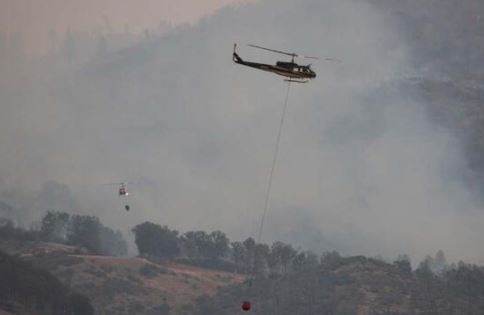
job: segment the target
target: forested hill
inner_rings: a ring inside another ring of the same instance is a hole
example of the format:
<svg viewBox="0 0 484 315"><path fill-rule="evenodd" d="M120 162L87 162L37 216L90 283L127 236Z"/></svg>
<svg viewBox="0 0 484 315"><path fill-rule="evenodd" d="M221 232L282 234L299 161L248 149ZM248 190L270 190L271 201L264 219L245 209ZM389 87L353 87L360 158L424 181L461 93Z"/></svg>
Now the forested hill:
<svg viewBox="0 0 484 315"><path fill-rule="evenodd" d="M179 233L152 223L157 233L149 235L143 240L151 244L152 251L140 251L152 261L140 257L119 257L126 254L126 243L120 234L103 225L97 217L76 215L59 212L48 212L42 219L37 229L24 230L7 219L0 219L0 311L4 310L16 314L62 314L66 311L70 314L142 314L156 315L177 314L189 314L184 311L196 298L205 294L215 294L218 289L231 284L240 283L243 277L239 274L215 270L224 265L221 260L211 261L210 269L197 267L202 261L181 258L179 239L175 236ZM224 235L220 232L211 235ZM173 247L177 250L174 257ZM224 249L228 248L226 242Z"/></svg>
<svg viewBox="0 0 484 315"><path fill-rule="evenodd" d="M361 256L343 257L336 252L315 253L298 249L287 243L259 244L249 237L243 241L232 241L222 232L188 231L181 234L176 230L150 222L139 223L133 230L141 257L113 257L101 252L100 255L89 255L97 247L84 249L67 244L59 244L25 240L27 236L57 239L63 223L69 222L62 213L49 213L43 221L52 228L44 235L7 226L0 227L0 248L19 257L13 258L4 255L3 262L16 261L16 268L27 268L23 275L28 275L31 267L18 259L26 260L43 271L30 279L34 285L38 279L47 279L46 285L57 281L47 271L51 272L63 285L88 297L97 314L238 314L243 300L251 301L253 314L335 314L374 315L402 314L482 314L484 310L484 267L463 263L448 263L443 252L439 251L434 257L428 256L413 270L407 255L401 255L393 262ZM22 278L15 271L10 277L17 275L17 286L12 290L2 291L3 299L10 296L10 304L0 305L0 309L29 306L22 294ZM89 301L79 295L76 300L80 307L88 307ZM34 290L29 301L38 297L40 291ZM47 296L44 302L54 308L62 304L50 304Z"/></svg>
<svg viewBox="0 0 484 315"><path fill-rule="evenodd" d="M333 254L324 255L320 262L314 261L288 273L257 278L250 283L225 289L213 298L206 297L198 299L195 314L206 314L223 315L236 314L243 300L251 301L253 307L252 314L265 315L315 314L336 315L376 315L437 314L441 315L464 314L476 315L484 313L484 268L463 264L437 274L432 272L425 263L413 272L405 261L396 261L392 264L361 256L343 258Z"/></svg>

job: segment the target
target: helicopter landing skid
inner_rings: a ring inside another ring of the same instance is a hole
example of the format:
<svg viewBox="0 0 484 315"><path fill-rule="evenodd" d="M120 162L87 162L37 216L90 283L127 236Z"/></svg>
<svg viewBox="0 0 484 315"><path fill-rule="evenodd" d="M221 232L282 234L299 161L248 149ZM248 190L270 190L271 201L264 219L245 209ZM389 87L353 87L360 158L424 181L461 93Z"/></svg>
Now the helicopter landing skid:
<svg viewBox="0 0 484 315"><path fill-rule="evenodd" d="M307 80L299 80L289 79L285 79L283 80L287 82L302 83L306 83L309 81Z"/></svg>

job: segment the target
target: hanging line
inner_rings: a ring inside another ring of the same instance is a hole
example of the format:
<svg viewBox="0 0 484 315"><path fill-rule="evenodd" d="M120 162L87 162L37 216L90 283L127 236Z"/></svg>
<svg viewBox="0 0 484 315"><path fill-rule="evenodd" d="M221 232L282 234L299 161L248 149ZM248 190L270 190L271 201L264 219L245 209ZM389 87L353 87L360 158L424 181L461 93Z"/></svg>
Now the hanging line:
<svg viewBox="0 0 484 315"><path fill-rule="evenodd" d="M282 113L279 128L275 147L273 157L271 168L269 176L268 184L265 197L264 209L261 218L260 223L257 240L257 244L261 242L262 234L264 226L266 214L267 214L270 198L272 186L274 172L278 157L282 131L284 123L288 105L288 99L290 88L291 82L288 82L286 94Z"/></svg>
<svg viewBox="0 0 484 315"><path fill-rule="evenodd" d="M268 186L266 191L264 207L260 222L257 239L256 245L260 244L266 215L268 210L269 203L272 186L273 177L277 160L281 138L282 130L284 123L287 110L288 103L288 99L290 88L290 82L288 82L284 104L277 136L270 173L269 174ZM246 276L246 284L247 282L249 292L255 292L252 287L253 281L256 276L256 271L255 260L254 262L254 266L250 266L252 270L249 270L249 275ZM244 310L244 306L247 302L250 308L250 302L247 300L243 302L242 307Z"/></svg>

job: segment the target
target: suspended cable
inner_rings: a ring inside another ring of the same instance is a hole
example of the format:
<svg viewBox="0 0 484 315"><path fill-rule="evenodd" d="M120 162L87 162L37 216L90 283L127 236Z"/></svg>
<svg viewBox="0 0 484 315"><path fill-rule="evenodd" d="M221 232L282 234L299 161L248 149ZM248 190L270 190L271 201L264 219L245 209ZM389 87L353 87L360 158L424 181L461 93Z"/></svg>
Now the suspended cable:
<svg viewBox="0 0 484 315"><path fill-rule="evenodd" d="M264 205L263 212L261 217L260 224L258 232L257 243L261 243L262 234L267 213L269 205L270 198L272 186L274 172L278 157L281 138L282 131L284 123L288 105L288 100L291 82L288 82L286 94L282 113L274 151L272 163L271 168L269 175L268 183L266 192Z"/></svg>
<svg viewBox="0 0 484 315"><path fill-rule="evenodd" d="M272 187L273 177L278 158L279 150L281 139L282 131L284 123L288 105L288 100L290 88L290 82L288 82L282 113L280 121L279 128L277 135L276 144L274 149L273 158L269 175L264 205L263 212L261 216L259 229L258 231L257 240L256 244L260 244L265 221L269 205L271 191ZM246 278L246 282L250 291L251 289L253 280L256 276L257 271L254 265ZM242 310L246 311L250 309L250 301L244 301L242 305Z"/></svg>

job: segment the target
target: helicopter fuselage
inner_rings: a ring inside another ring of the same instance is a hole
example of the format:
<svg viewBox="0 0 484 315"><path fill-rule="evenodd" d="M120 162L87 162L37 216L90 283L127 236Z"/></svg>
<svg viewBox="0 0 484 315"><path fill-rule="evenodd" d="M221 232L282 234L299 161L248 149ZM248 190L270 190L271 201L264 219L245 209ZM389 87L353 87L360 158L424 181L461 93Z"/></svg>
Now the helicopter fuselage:
<svg viewBox="0 0 484 315"><path fill-rule="evenodd" d="M312 70L311 71L310 65L299 65L293 62L287 62L279 61L274 65L252 62L244 61L234 50L233 57L233 61L236 63L261 70L270 72L292 79L304 80L309 79L313 79L316 77L316 73Z"/></svg>
<svg viewBox="0 0 484 315"><path fill-rule="evenodd" d="M128 196L129 194L128 192L125 184L121 184L121 187L120 187L118 192L119 196Z"/></svg>

